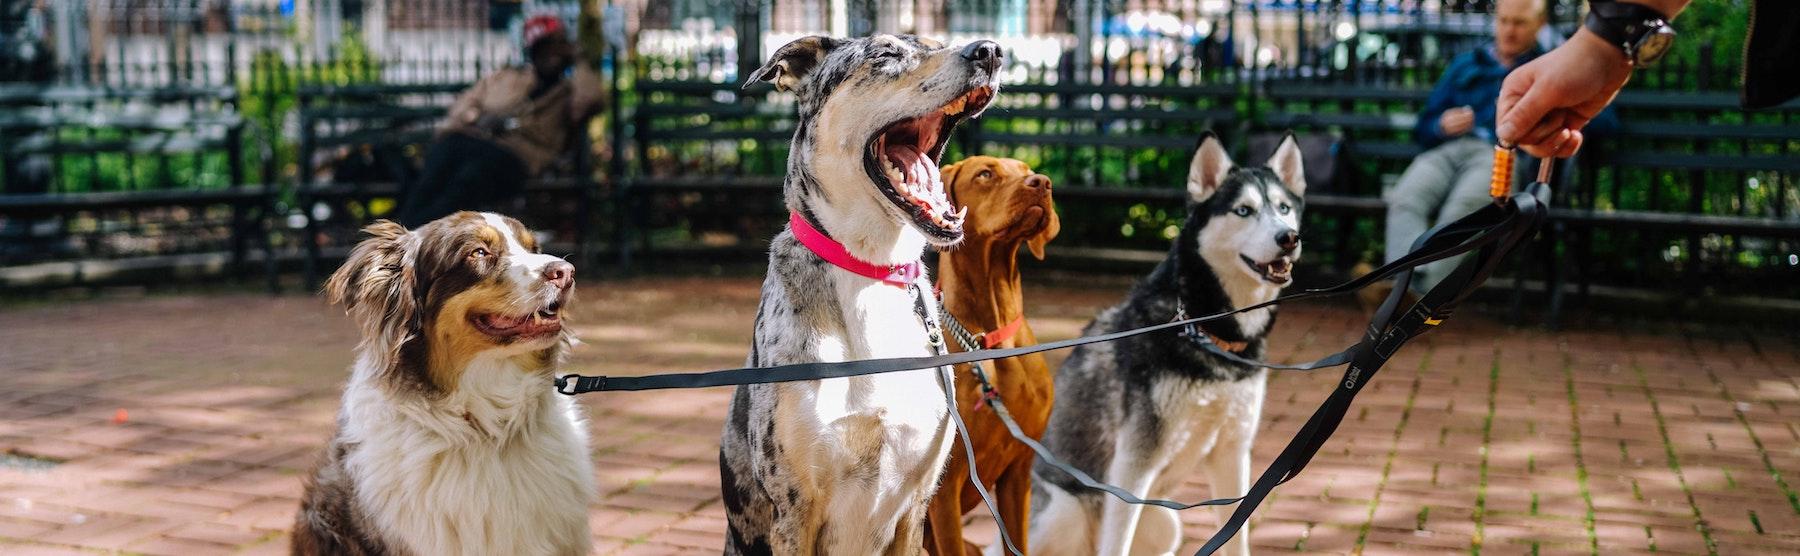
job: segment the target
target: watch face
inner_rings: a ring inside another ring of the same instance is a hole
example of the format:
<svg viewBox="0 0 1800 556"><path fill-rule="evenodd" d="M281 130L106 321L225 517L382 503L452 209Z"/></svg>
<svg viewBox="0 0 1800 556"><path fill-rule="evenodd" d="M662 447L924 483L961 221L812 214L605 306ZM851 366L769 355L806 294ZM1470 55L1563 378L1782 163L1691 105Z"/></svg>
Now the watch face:
<svg viewBox="0 0 1800 556"><path fill-rule="evenodd" d="M1641 38L1635 50L1635 63L1640 66L1653 64L1659 60L1668 53L1674 41L1675 35L1664 28L1655 32L1650 33Z"/></svg>

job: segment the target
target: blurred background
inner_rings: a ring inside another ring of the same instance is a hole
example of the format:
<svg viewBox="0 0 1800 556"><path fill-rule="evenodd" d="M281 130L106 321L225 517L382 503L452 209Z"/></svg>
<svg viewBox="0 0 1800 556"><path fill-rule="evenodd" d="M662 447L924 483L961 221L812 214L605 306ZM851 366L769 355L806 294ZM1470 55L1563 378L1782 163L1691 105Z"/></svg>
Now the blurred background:
<svg viewBox="0 0 1800 556"><path fill-rule="evenodd" d="M389 214L398 185L416 176L424 142L456 93L494 69L517 62L520 21L538 13L563 17L615 99L575 147L507 210L547 235L552 251L579 258L588 277L756 261L783 220L779 186L792 131L792 96L740 83L775 47L806 34L918 33L953 42L990 37L1006 48L1005 92L985 117L961 128L944 161L975 153L1020 158L1053 179L1064 228L1044 266L1137 275L1160 258L1181 219L1180 191L1195 139L1206 129L1222 134L1239 160L1259 161L1290 128L1331 156L1312 166L1302 277L1337 278L1356 262L1381 258L1381 192L1422 149L1410 140L1416 114L1450 57L1489 39L1491 2L1475 0L666 0L652 1L370 0L0 0L0 289L29 295L48 289L224 281L280 291L311 287L340 261L361 225ZM1567 311L1626 309L1719 314L1718 306L1789 312L1800 307L1800 105L1753 113L1736 109L1747 4L1741 0L1698 0L1682 15L1677 53L1634 79L1617 103L1623 126L1559 167L1552 224L1490 285L1501 301L1555 323ZM1545 0L1549 21L1539 40L1548 48L1578 27L1584 1Z"/></svg>
<svg viewBox="0 0 1800 556"><path fill-rule="evenodd" d="M575 373L619 375L737 367L749 345L769 239L785 222L780 189L793 126L793 96L741 81L781 44L807 34L919 33L952 42L991 37L1006 48L1002 93L986 115L959 128L944 161L976 153L1020 158L1053 180L1062 229L1042 262L1021 256L1032 327L1046 341L1073 337L1164 256L1183 216L1184 178L1199 135L1218 132L1241 163L1261 162L1289 129L1310 153L1299 287L1333 282L1383 255L1383 192L1422 151L1413 130L1433 86L1453 58L1493 36L1492 1L1452 0L0 0L0 554L285 554L302 484L333 428L358 329L315 294L370 221L392 216L402 185L415 179L447 105L479 78L519 62L524 19L541 14L561 18L612 95L604 110L504 210L540 232L547 251L574 259L585 282L569 319L581 340L566 367ZM1549 222L1448 325L1401 350L1316 462L1260 509L1250 536L1259 553L1794 554L1800 547L1800 496L1788 482L1800 467L1800 103L1752 113L1737 109L1747 0L1696 0L1679 18L1675 53L1638 73L1615 104L1622 125L1558 167ZM590 515L597 554L718 554L726 520L717 485L717 445L728 389L586 395L599 490ZM1312 359L1362 338L1367 315L1346 301L1284 305L1269 356L1280 362ZM1284 373L1272 377L1255 462L1267 462L1336 384L1336 375ZM1577 29L1585 1L1546 0L1545 48ZM1186 512L1190 550L1214 529L1212 512ZM1198 500L1207 491L1196 476L1171 497ZM970 527L978 541L993 531L982 518Z"/></svg>

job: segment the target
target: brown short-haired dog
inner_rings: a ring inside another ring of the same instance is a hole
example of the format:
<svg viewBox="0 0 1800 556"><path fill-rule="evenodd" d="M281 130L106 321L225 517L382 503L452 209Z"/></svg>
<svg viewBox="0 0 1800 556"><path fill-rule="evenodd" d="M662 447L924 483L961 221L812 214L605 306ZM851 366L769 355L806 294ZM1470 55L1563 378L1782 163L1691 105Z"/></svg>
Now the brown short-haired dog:
<svg viewBox="0 0 1800 556"><path fill-rule="evenodd" d="M1052 201L1050 180L1018 160L975 156L941 169L950 201L969 210L961 246L940 256L938 270L945 314L976 336L980 348L1012 347L1036 344L1035 334L1025 322L1017 254L1022 243L1041 261L1045 246L1061 228ZM955 384L959 412L969 427L981 480L997 497L998 510L1009 534L1022 551L1025 547L1034 455L1027 446L1013 439L983 399L980 385L968 365L958 365ZM1038 438L1044 431L1052 404L1053 376L1042 356L1036 354L982 363L1008 409L1026 433ZM969 478L965 451L959 437L953 446L938 491L930 503L926 532L927 551L936 555L966 553L961 526L962 515L982 502ZM950 340L951 351L964 351L960 341ZM948 326L949 334L957 334L955 322Z"/></svg>

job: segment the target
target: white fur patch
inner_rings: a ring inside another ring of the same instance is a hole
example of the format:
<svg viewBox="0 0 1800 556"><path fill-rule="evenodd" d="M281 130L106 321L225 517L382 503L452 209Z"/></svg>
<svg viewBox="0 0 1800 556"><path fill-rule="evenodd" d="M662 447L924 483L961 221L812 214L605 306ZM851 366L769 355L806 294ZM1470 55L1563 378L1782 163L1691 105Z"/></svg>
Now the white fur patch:
<svg viewBox="0 0 1800 556"><path fill-rule="evenodd" d="M342 440L354 447L343 462L356 483L357 501L382 536L396 541L417 554L517 554L550 555L585 554L590 547L586 510L595 488L585 429L576 406L567 398L553 393L543 373L526 371L508 359L485 354L469 365L457 390L445 399L429 401L393 396L377 385L379 371L368 357L359 358L342 401Z"/></svg>

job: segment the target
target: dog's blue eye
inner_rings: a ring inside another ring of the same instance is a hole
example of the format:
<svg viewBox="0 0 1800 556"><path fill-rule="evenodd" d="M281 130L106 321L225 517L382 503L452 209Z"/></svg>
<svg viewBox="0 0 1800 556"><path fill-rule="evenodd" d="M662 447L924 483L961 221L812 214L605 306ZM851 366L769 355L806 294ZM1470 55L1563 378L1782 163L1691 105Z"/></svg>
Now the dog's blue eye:
<svg viewBox="0 0 1800 556"><path fill-rule="evenodd" d="M1290 213L1291 209L1290 205L1284 203L1279 206L1279 210L1280 214L1285 215Z"/></svg>
<svg viewBox="0 0 1800 556"><path fill-rule="evenodd" d="M1238 216L1243 217L1247 217L1251 215L1253 211L1250 207L1246 206L1238 206L1233 212Z"/></svg>

